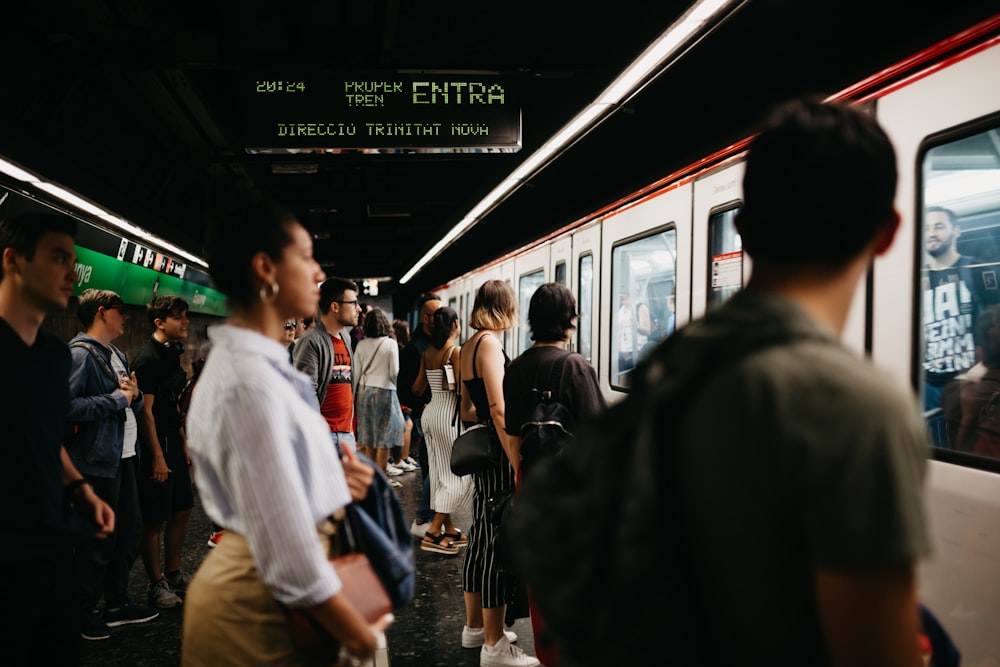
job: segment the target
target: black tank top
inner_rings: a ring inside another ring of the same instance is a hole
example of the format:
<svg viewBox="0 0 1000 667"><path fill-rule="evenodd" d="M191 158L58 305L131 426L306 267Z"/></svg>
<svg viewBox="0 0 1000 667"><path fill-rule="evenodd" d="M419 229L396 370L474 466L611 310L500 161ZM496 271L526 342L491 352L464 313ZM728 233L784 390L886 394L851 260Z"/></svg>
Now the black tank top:
<svg viewBox="0 0 1000 667"><path fill-rule="evenodd" d="M473 350L473 357L472 361L473 377L468 380L462 380L465 387L469 394L471 400L476 409L477 419L478 423L488 423L492 425L492 421L490 417L489 401L487 396L483 379L479 377L476 368L476 358L478 351L479 345L486 336L491 334L484 334L477 340ZM502 350L504 355L504 369L509 363L509 358L504 350Z"/></svg>

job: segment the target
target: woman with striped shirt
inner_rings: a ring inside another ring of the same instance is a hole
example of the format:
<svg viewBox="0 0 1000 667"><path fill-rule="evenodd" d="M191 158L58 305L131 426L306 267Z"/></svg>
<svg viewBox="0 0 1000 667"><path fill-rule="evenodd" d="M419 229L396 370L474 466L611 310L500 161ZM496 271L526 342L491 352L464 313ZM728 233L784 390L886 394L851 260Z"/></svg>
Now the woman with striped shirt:
<svg viewBox="0 0 1000 667"><path fill-rule="evenodd" d="M248 194L212 213L208 230L208 256L214 285L227 296L232 315L227 322L209 329L212 346L187 418L189 445L203 506L211 520L227 529L225 537L206 557L186 592L181 664L186 667L232 665L313 665L293 642L284 608L300 608L334 636L351 655L364 660L372 656L391 615L370 626L341 592L342 582L328 562L330 518L367 489L374 471L348 451L341 462L330 443L329 428L317 408L311 381L289 363L283 326L286 321L314 315L319 297L318 285L326 277L313 257L311 236L289 211Z"/></svg>

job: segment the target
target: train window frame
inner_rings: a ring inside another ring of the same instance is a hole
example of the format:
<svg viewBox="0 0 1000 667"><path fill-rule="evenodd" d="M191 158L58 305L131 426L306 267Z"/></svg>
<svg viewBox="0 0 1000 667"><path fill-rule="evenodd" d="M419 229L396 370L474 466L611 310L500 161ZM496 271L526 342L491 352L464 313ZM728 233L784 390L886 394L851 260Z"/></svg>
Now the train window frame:
<svg viewBox="0 0 1000 667"><path fill-rule="evenodd" d="M619 253L629 246L649 241L659 236L672 235L671 242L666 244L666 252L671 256L672 266L672 276L666 279L658 278L655 283L667 283L676 303L678 249L677 251L678 233L676 221L670 221L654 228L613 242L610 251L610 263L609 272L611 283L611 299L607 329L609 350L607 368L609 386L614 390L628 393L630 389L630 382L619 382L620 377L630 381L629 373L641 359L642 352L652 348L646 343L653 342L647 337L641 349L622 352L619 343L619 325L622 307L619 303L623 295L619 282L621 271ZM633 288L639 288L640 283L632 279L631 275L625 279L630 304ZM665 318L658 318L651 312L651 322L665 323ZM653 281L647 277L641 288L644 291ZM639 341L637 337L630 343L634 349ZM636 309L645 301L635 300ZM631 361L631 365L622 370L622 365Z"/></svg>
<svg viewBox="0 0 1000 667"><path fill-rule="evenodd" d="M595 260L593 252L588 251L579 255L577 259L577 308L578 312L576 342L576 349L587 361L593 365L593 330L592 325L594 312L599 312L599 308L595 308L594 272ZM586 259L590 265L585 270L584 265ZM585 289L590 298L584 299ZM588 276L588 283L584 282L584 275Z"/></svg>
<svg viewBox="0 0 1000 667"><path fill-rule="evenodd" d="M706 226L706 246L707 252L706 275L706 308L712 308L720 305L745 288L745 262L746 254L742 244L741 236L735 226L735 219L743 209L743 200L733 200L710 209ZM731 231L739 242L739 248L716 248L717 242L721 243L723 239L719 238L719 234ZM731 225L731 229L721 230L717 229L718 223L727 223ZM739 287L732 283L733 275L738 273Z"/></svg>
<svg viewBox="0 0 1000 667"><path fill-rule="evenodd" d="M945 419L933 426L928 420L938 414L944 416L943 407L931 409L926 405L928 386L925 382L925 290L930 288L925 250L927 236L924 221L925 207L948 204L947 208L957 208L955 203L940 200L940 193L934 198L928 198L930 174L929 161L936 157L934 151L949 147L954 151L957 145L992 131L1000 131L1000 112L996 112L929 135L919 145L915 159L916 182L914 204L915 235L913 251L915 272L913 296L913 305L911 377L914 389L925 408L924 417L928 424L929 441L932 458L940 461L995 473L1000 472L1000 456L994 457L938 446L935 442L948 435L949 429ZM990 265L997 264L995 274L1000 276L1000 232L993 238L984 239L984 234L991 226L1000 229L1000 206L990 210L988 215L975 214L986 219L986 224L977 227L969 226L969 234L959 250L962 226L955 246L963 256L974 252L977 257L989 246L993 246L990 256L981 256L986 261L974 266L985 276ZM976 365L955 377L965 383L976 380L972 371L983 364L977 344L977 356ZM994 316L1000 312L1000 285L996 285L998 295L993 295ZM970 167L956 168L947 171L956 173L971 171ZM963 395L970 385L964 384L958 388ZM1000 155L997 156L998 165L991 167L1000 173ZM989 191L995 196L1000 195L1000 187ZM961 204L964 200L957 196L954 201ZM990 282L984 277L983 284ZM950 380L941 390L950 385ZM973 332L977 325L972 323Z"/></svg>
<svg viewBox="0 0 1000 667"><path fill-rule="evenodd" d="M566 261L560 260L555 264L553 274L553 281L564 286L568 286L568 273Z"/></svg>

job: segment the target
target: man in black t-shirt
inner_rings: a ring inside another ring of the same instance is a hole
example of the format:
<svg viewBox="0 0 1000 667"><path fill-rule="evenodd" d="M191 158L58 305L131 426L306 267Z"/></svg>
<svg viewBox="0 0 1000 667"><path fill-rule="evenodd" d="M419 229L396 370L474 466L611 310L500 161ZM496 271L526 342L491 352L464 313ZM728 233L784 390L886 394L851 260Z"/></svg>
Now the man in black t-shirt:
<svg viewBox="0 0 1000 667"><path fill-rule="evenodd" d="M924 344L924 393L925 411L933 444L938 447L955 448L957 423L953 408L957 403L957 385L952 382L969 371L978 363L982 344L977 338L976 327L981 313L987 305L997 303L1000 293L998 286L998 266L960 253L956 244L962 232L955 213L943 207L931 206L924 210L926 262L922 276Z"/></svg>
<svg viewBox="0 0 1000 667"><path fill-rule="evenodd" d="M176 594L185 592L190 576L181 571L181 556L194 499L187 446L177 402L188 378L180 363L188 325L188 304L177 296L157 296L147 307L148 318L155 331L133 362L133 369L144 397L142 424L140 430L142 449L140 460L139 493L143 519L141 554L149 581L148 600L153 607L168 608L181 604L181 598ZM160 549L161 535L164 547L163 563L161 568Z"/></svg>
<svg viewBox="0 0 1000 667"><path fill-rule="evenodd" d="M74 466L63 446L63 426L70 406L69 379L71 360L67 345L40 326L48 312L66 309L76 281L75 220L61 215L27 213L0 222L0 347L6 379L0 386L0 421L3 425L4 458L8 473L0 487L0 502L6 510L0 524L0 565L5 573L0 628L0 643L8 655L29 656L34 663L50 665L79 665L80 630L72 556L74 543L93 534L105 538L114 531L114 512L94 491Z"/></svg>

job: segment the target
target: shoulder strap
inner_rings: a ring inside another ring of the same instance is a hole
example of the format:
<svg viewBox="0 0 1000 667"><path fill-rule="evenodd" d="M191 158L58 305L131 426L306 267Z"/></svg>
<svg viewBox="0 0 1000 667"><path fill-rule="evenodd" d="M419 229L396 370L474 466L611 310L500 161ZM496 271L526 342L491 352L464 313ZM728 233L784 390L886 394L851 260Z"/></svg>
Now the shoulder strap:
<svg viewBox="0 0 1000 667"><path fill-rule="evenodd" d="M452 351L456 346L453 344L449 344L441 358L441 363L442 367L445 363L450 363L450 358Z"/></svg>
<svg viewBox="0 0 1000 667"><path fill-rule="evenodd" d="M372 355L362 372L361 376L359 378L359 384L366 377L367 373L375 359L378 351L381 347L384 341L388 338L386 337L377 344L375 349L373 350Z"/></svg>
<svg viewBox="0 0 1000 667"><path fill-rule="evenodd" d="M482 334L477 340L473 352L472 364L473 374L473 379L477 379L479 377L476 368L476 359L478 351L478 347L484 338L490 334Z"/></svg>
<svg viewBox="0 0 1000 667"><path fill-rule="evenodd" d="M572 352L564 351L564 353L557 358L553 364L551 369L549 385L549 392L548 401L558 401L560 396L562 370L565 362Z"/></svg>
<svg viewBox="0 0 1000 667"><path fill-rule="evenodd" d="M70 343L68 347L74 347L86 349L95 360L109 378L113 380L117 384L119 380L118 376L111 367L108 362L97 350L93 344L83 340L77 340Z"/></svg>

